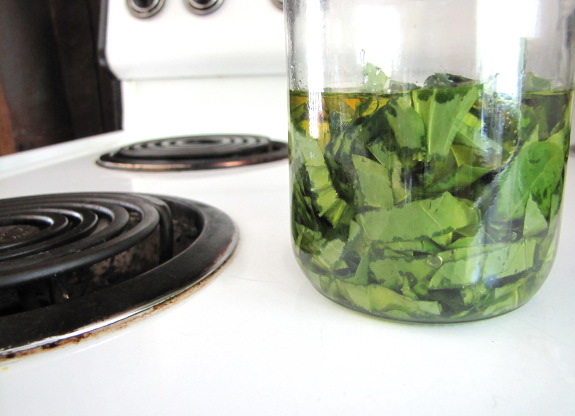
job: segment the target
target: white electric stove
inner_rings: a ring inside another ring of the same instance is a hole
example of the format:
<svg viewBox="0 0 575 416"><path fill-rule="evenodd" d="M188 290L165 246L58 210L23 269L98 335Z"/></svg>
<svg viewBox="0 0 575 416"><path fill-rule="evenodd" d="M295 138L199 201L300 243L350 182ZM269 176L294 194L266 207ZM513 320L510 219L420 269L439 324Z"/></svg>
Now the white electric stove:
<svg viewBox="0 0 575 416"><path fill-rule="evenodd" d="M575 235L575 171L570 167L567 180L562 231L557 260L545 285L529 303L514 312L490 320L454 325L413 325L375 319L344 308L322 297L305 278L295 262L290 243L288 163L286 158L226 168L194 170L131 170L104 167L96 163L102 155L132 144L159 138L195 136L266 137L283 145L287 140L287 103L282 12L275 1L263 0L195 1L197 8L215 3L214 13L197 14L182 0L140 1L133 4L156 6L157 14L144 18L135 16L125 1L110 0L107 9L104 57L113 72L122 80L124 130L0 158L0 196L3 200L44 194L109 193L165 196L170 204L175 200L195 201L216 209L233 223L233 232L216 261L196 280L127 313L117 312L62 334L5 352L0 361L0 415L282 415L570 415L575 407L575 279ZM46 317L42 317L20 323L23 333ZM185 263L172 269L191 270L195 267ZM108 301L94 298L93 310ZM158 278L167 281L173 277L170 270ZM62 313L57 322L66 323L70 314Z"/></svg>

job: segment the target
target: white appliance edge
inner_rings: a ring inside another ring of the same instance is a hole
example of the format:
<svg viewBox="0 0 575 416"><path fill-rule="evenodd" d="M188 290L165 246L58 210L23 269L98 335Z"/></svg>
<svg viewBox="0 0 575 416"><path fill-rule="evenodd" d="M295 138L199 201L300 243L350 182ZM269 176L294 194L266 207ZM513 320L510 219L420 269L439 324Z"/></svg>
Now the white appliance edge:
<svg viewBox="0 0 575 416"><path fill-rule="evenodd" d="M162 50L162 42L152 43L169 64L156 66L141 48L128 57L129 40L121 41L108 56L113 68L124 79L125 125L123 131L0 158L0 199L40 193L90 191L147 192L185 197L214 205L229 214L240 230L240 245L229 263L200 290L169 307L117 330L104 332L79 343L0 363L0 416L59 415L265 415L471 415L569 415L575 406L575 301L575 257L571 252L575 244L575 174L571 165L566 188L563 227L558 256L551 275L539 293L521 309L495 319L458 325L411 325L378 320L346 309L320 296L302 274L291 252L289 230L289 190L287 161L223 171L152 173L123 172L100 168L93 162L99 155L123 144L164 136L187 134L235 133L260 134L287 141L287 83L279 60L275 59L259 73L248 75L246 62L228 66L223 75L208 77L200 71L183 80L178 68L191 52L191 33L177 40L185 52ZM153 31L143 23L125 15L108 29L110 34L122 27L136 39L153 37ZM173 17L183 31L192 20L188 14L182 14L182 2L166 1L166 9L151 26ZM265 0L251 0L273 15L273 23L261 23L277 36L278 11ZM222 13L249 3L230 0L211 19L236 24ZM124 6L124 2L111 0L111 10Z"/></svg>

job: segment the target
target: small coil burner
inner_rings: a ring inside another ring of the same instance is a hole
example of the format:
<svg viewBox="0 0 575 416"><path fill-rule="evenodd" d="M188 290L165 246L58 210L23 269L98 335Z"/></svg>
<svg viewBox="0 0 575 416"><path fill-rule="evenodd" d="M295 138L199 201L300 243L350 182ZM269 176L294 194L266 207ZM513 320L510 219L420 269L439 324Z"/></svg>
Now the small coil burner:
<svg viewBox="0 0 575 416"><path fill-rule="evenodd" d="M113 152L102 155L96 162L100 166L117 169L148 171L195 170L225 168L263 163L287 158L288 154L287 143L273 141L266 137L249 135L206 135L202 136L191 136L160 139L142 142L123 147Z"/></svg>
<svg viewBox="0 0 575 416"><path fill-rule="evenodd" d="M151 310L191 288L220 268L233 252L238 240L237 230L230 218L216 208L197 202L173 197L126 193L72 193L23 197L0 201L0 358L10 358L33 349L53 347L67 340L82 338L88 333Z"/></svg>

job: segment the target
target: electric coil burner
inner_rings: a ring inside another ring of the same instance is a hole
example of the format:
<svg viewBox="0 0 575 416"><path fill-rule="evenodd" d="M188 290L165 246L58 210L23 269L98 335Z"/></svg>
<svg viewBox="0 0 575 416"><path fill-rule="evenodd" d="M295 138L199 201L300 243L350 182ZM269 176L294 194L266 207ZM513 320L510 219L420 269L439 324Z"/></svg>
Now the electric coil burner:
<svg viewBox="0 0 575 416"><path fill-rule="evenodd" d="M142 142L123 147L116 151L102 155L97 162L100 166L117 169L149 171L212 169L257 164L287 158L288 151L286 143L273 141L266 137L249 135L202 135L160 139Z"/></svg>
<svg viewBox="0 0 575 416"><path fill-rule="evenodd" d="M73 193L24 197L0 201L0 358L9 358L21 352L40 347L47 348L150 310L196 285L223 265L235 248L238 239L237 230L227 215L215 208L201 203L173 197L125 193Z"/></svg>

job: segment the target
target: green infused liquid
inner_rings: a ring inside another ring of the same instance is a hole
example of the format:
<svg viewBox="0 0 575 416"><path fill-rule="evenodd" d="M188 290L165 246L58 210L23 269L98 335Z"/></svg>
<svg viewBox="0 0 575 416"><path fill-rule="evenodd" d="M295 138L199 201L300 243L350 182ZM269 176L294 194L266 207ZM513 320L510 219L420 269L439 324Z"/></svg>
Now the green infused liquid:
<svg viewBox="0 0 575 416"><path fill-rule="evenodd" d="M490 92L481 84L449 74L437 74L427 80L424 87L388 93L290 92L290 165L292 189L292 234L295 254L304 272L316 288L327 297L350 308L381 317L418 322L452 322L482 319L502 314L521 306L537 292L549 273L556 252L565 169L569 145L572 92L551 90L524 92L519 99Z"/></svg>

